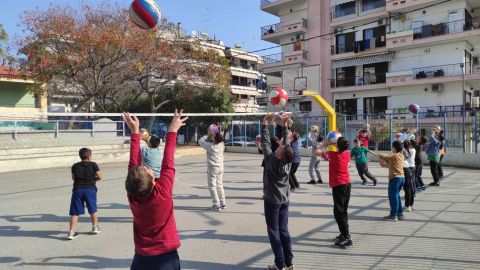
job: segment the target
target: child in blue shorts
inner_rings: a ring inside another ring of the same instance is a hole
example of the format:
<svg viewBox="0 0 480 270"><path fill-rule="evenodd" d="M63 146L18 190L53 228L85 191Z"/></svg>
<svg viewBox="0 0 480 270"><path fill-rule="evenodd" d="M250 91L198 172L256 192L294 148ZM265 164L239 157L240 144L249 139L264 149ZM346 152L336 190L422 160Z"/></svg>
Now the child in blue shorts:
<svg viewBox="0 0 480 270"><path fill-rule="evenodd" d="M66 240L72 240L78 236L78 233L76 232L79 215L83 215L85 212L84 208L86 203L88 211L91 216L92 226L92 234L96 234L100 233L100 229L98 225L98 221L96 197L97 190L96 185L96 181L100 180L102 176L99 168L96 163L91 161L92 157L92 151L86 147L79 150L80 162L74 164L71 169L73 181L74 181L70 207L70 229Z"/></svg>

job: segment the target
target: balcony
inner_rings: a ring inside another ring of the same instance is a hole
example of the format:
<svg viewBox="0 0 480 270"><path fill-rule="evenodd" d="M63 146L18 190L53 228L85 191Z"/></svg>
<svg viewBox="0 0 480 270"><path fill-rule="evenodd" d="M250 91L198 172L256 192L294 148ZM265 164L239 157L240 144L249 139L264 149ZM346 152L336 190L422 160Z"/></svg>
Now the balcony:
<svg viewBox="0 0 480 270"><path fill-rule="evenodd" d="M386 5L385 0L358 0L354 1L351 1L340 5L332 6L331 15L331 27L344 26L348 26L356 24L370 21L383 18L388 17L388 12L386 12L385 5Z"/></svg>
<svg viewBox="0 0 480 270"><path fill-rule="evenodd" d="M263 67L263 73L269 73L269 69L280 68L286 65L302 64L306 64L308 61L308 52L303 50L295 51L286 53L282 53L265 56L262 56L264 62Z"/></svg>
<svg viewBox="0 0 480 270"><path fill-rule="evenodd" d="M273 15L278 16L281 9L284 9L290 6L301 4L306 4L306 0L260 0L260 9L264 11Z"/></svg>
<svg viewBox="0 0 480 270"><path fill-rule="evenodd" d="M267 26L261 28L261 36L262 40L263 40L275 43L279 43L281 38L287 35L293 35L297 34L306 33L308 22L305 18L300 20L291 21L287 22L283 22Z"/></svg>
<svg viewBox="0 0 480 270"><path fill-rule="evenodd" d="M466 81L473 81L480 82L480 69L478 65L471 67L469 63L467 63L464 69L459 62L458 64L454 64L434 66L415 68L410 70L390 72L386 74L387 86L400 86L424 84L443 83L463 80L463 72Z"/></svg>
<svg viewBox="0 0 480 270"><path fill-rule="evenodd" d="M431 4L435 2L437 2L437 0L387 0L386 3L386 10L389 12L397 12L404 9L408 10L413 7L417 7L423 5Z"/></svg>
<svg viewBox="0 0 480 270"><path fill-rule="evenodd" d="M355 91L377 89L386 87L386 73L379 73L377 74L364 74L364 76L359 76L343 78L339 78L331 80L331 86L334 92L351 91Z"/></svg>
<svg viewBox="0 0 480 270"><path fill-rule="evenodd" d="M476 23L471 24L466 22L465 20L456 21L445 23L421 25L413 28L409 26L404 27L402 26L392 27L392 32L387 35L387 47L390 49L401 48L418 45L423 45L427 43L432 43L439 44L442 42L451 42L457 40L465 40L474 39L480 35L480 24Z"/></svg>
<svg viewBox="0 0 480 270"><path fill-rule="evenodd" d="M353 42L353 46L346 46L345 44L337 45L331 45L331 52L332 56L331 59L334 60L342 58L359 57L365 54L383 53L387 51L386 44L386 36L380 36L382 37Z"/></svg>

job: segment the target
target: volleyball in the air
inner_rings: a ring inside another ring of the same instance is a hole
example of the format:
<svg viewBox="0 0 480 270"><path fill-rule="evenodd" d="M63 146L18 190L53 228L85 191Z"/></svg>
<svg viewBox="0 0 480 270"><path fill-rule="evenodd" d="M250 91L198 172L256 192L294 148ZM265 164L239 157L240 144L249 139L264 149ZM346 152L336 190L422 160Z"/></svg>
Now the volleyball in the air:
<svg viewBox="0 0 480 270"><path fill-rule="evenodd" d="M130 6L129 13L130 18L134 24L143 29L151 29L155 27L158 23L160 21L161 15L160 9L158 5L152 0L134 0Z"/></svg>
<svg viewBox="0 0 480 270"><path fill-rule="evenodd" d="M220 132L220 130L219 126L215 124L212 124L209 126L209 130L211 134L215 134Z"/></svg>
<svg viewBox="0 0 480 270"><path fill-rule="evenodd" d="M320 128L316 125L312 125L310 129L312 130L310 131L317 132L319 129Z"/></svg>
<svg viewBox="0 0 480 270"><path fill-rule="evenodd" d="M142 140L147 141L149 139L149 135L148 131L144 128L141 128L140 131L140 135Z"/></svg>
<svg viewBox="0 0 480 270"><path fill-rule="evenodd" d="M420 109L419 105L415 104L410 104L408 107L409 112L413 114L419 114L417 113L421 110Z"/></svg>
<svg viewBox="0 0 480 270"><path fill-rule="evenodd" d="M330 144L336 144L339 137L340 138L342 136L341 133L335 130L334 131L330 131L327 135L327 139Z"/></svg>
<svg viewBox="0 0 480 270"><path fill-rule="evenodd" d="M440 126L436 125L432 127L432 131L434 131L436 133L440 133L440 132L442 129Z"/></svg>
<svg viewBox="0 0 480 270"><path fill-rule="evenodd" d="M283 106L287 103L288 99L288 95L286 91L283 89L278 87L272 90L269 95L269 99L271 103L275 106Z"/></svg>

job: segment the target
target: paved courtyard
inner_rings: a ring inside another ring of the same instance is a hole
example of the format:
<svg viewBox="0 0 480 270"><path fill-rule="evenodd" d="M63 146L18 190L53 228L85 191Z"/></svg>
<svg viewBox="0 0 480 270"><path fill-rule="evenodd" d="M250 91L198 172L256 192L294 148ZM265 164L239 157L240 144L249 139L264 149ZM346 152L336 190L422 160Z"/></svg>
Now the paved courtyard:
<svg viewBox="0 0 480 270"><path fill-rule="evenodd" d="M455 168L445 168L446 179L439 188L431 188L417 194L413 213L406 213L407 220L395 223L384 222L381 218L388 213L387 184L387 171L372 163L371 170L380 179L378 187L361 185L352 165L351 170L353 182L349 213L351 232L356 245L345 250L334 248L332 239L339 233L333 217L331 192L327 185L310 186L304 183L309 180L307 169L308 161L304 158L297 174L304 184L301 190L291 196L289 227L293 242L296 269L480 269L480 171ZM89 235L90 225L88 216L80 219L79 230L80 236L73 241L64 241L68 228L68 211L71 192L70 168L63 168L0 174L0 269L128 269L133 255L132 220L124 188L126 164L99 164L105 177L98 185L98 200L101 234ZM179 251L184 269L220 270L235 269L262 269L274 261L267 237L263 213L260 155L238 154L227 153L225 164L225 182L228 210L220 213L207 211L210 201L206 183L205 156L182 157L177 159L177 174L175 192L175 213L182 244ZM327 162L321 164L324 180L328 179ZM424 172L426 184L431 180L428 168Z"/></svg>

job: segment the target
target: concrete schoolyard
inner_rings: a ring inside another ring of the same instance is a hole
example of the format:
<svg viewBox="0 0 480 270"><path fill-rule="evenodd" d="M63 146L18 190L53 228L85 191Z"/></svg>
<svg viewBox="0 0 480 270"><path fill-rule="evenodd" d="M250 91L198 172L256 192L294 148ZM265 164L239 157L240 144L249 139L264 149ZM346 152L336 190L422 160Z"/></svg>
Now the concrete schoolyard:
<svg viewBox="0 0 480 270"><path fill-rule="evenodd" d="M406 220L394 223L382 221L382 217L388 214L387 181L387 170L379 167L377 163L370 163L370 171L379 178L379 184L362 186L354 165L350 168L353 181L349 212L350 228L355 245L347 249L334 248L332 239L339 233L333 217L331 192L327 185L308 186L308 158L303 158L298 174L302 189L291 195L289 226L293 244L295 269L480 269L480 171L450 167L444 169L447 178L437 187L433 187L417 194L412 213L406 213ZM99 164L105 178L98 184L99 225L102 231L99 235L89 235L90 225L88 215L80 219L78 239L65 241L68 226L68 213L72 182L69 167L6 173L0 175L0 269L128 269L133 255L132 215L129 209L124 186L127 164ZM219 213L206 210L212 204L206 185L206 159L204 155L187 156L176 159L177 176L174 194L175 214L182 245L179 252L183 269L221 270L234 269L263 269L274 261L268 240L263 212L261 155L225 153L225 183L228 210ZM327 162L321 162L323 180L328 180ZM424 183L432 182L429 169L424 168Z"/></svg>

